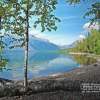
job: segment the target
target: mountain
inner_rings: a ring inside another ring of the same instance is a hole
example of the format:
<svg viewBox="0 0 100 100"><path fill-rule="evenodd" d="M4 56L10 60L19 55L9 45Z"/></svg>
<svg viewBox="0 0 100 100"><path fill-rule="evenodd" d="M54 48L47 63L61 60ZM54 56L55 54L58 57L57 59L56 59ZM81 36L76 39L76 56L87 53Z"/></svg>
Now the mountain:
<svg viewBox="0 0 100 100"><path fill-rule="evenodd" d="M61 46L60 48L62 49L66 49L75 47L76 43L76 41L68 45Z"/></svg>
<svg viewBox="0 0 100 100"><path fill-rule="evenodd" d="M59 48L63 49L72 48L74 46L71 44L69 45L64 45Z"/></svg>
<svg viewBox="0 0 100 100"><path fill-rule="evenodd" d="M65 45L60 47L62 49L74 48L78 43L84 40L83 38L80 38L70 44L69 45Z"/></svg>
<svg viewBox="0 0 100 100"><path fill-rule="evenodd" d="M47 40L41 39L31 35L29 37L29 50L36 51L48 51L57 50L60 48L58 46L52 43L51 43ZM13 49L16 50L21 50L24 48L18 48L20 47L16 46L20 44L18 42L14 43L16 42L10 43L9 44L10 40L9 39L5 39L6 44L8 44L8 47L13 47L14 44L15 46L17 47Z"/></svg>
<svg viewBox="0 0 100 100"><path fill-rule="evenodd" d="M33 49L40 51L45 51L54 50L58 50L60 48L58 46L52 43L47 40L41 39L34 36L30 36L29 45L30 50L31 48L35 48Z"/></svg>

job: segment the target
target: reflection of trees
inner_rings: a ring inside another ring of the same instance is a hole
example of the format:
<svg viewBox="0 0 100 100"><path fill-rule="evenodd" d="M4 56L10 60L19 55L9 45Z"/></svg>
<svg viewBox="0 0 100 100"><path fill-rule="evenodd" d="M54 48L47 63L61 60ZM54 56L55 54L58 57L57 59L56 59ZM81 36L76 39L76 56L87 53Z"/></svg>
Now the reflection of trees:
<svg viewBox="0 0 100 100"><path fill-rule="evenodd" d="M0 54L0 70L1 72L4 68L5 69L6 66L8 62L8 58L7 60L5 57L4 58L2 54Z"/></svg>
<svg viewBox="0 0 100 100"><path fill-rule="evenodd" d="M5 68L7 63L8 63L8 61L3 55L3 49L5 46L6 45L3 40L4 36L0 36L0 71L1 71Z"/></svg>
<svg viewBox="0 0 100 100"><path fill-rule="evenodd" d="M88 65L96 62L96 59L90 58L92 57L88 57L85 55L73 55L73 56L78 63L81 64Z"/></svg>

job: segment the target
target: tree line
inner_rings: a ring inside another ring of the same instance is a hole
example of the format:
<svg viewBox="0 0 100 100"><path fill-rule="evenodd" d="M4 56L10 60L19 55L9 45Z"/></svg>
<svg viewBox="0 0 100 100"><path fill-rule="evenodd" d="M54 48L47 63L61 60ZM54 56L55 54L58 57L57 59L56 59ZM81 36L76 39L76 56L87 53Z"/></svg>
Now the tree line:
<svg viewBox="0 0 100 100"><path fill-rule="evenodd" d="M68 51L77 52L81 52L85 53L83 52L88 53L96 54L100 55L100 30L91 30L91 32L89 32L85 39L82 40L77 42L74 48L72 48Z"/></svg>

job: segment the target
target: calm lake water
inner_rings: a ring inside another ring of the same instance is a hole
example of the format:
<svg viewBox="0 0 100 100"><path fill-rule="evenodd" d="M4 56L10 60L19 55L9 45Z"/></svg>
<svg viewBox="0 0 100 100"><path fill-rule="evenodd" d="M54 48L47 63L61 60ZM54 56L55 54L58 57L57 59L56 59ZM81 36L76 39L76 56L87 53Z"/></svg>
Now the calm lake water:
<svg viewBox="0 0 100 100"><path fill-rule="evenodd" d="M28 78L30 79L36 77L47 76L53 74L65 72L78 68L80 65L84 64L93 63L94 61L94 60L89 58L77 56L67 55L60 54L47 52L41 52L33 53L31 50L29 53L29 59L28 74ZM24 55L23 51L10 50L5 52L4 51L4 55L3 53L0 59L0 78L3 78L15 80L20 80L24 78L24 62L23 64L24 60Z"/></svg>

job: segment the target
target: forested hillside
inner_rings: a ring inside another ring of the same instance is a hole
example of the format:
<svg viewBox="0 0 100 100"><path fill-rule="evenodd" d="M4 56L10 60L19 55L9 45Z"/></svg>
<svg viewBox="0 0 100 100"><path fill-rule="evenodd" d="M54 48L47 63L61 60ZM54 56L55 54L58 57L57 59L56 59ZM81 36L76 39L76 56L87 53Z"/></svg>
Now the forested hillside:
<svg viewBox="0 0 100 100"><path fill-rule="evenodd" d="M90 31L84 40L83 38L83 40L78 42L75 47L70 49L70 51L75 52L84 52L89 53L100 54L100 30L91 30L91 33Z"/></svg>

